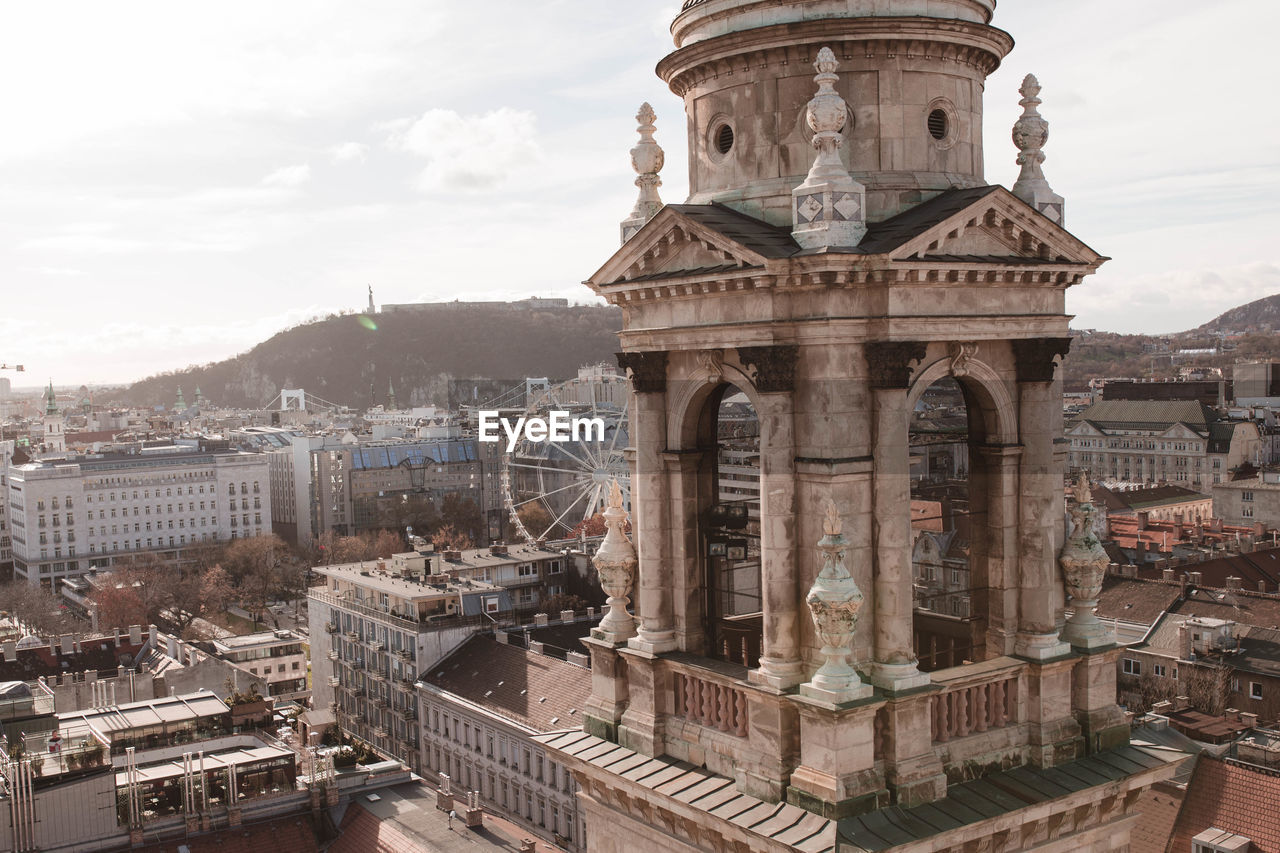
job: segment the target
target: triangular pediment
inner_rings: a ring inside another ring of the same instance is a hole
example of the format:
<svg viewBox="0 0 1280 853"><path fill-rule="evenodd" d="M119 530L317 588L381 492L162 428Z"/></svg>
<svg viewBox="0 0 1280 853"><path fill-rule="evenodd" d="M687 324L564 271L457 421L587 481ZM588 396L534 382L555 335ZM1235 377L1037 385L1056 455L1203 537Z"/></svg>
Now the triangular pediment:
<svg viewBox="0 0 1280 853"><path fill-rule="evenodd" d="M908 236L886 252L896 261L934 261L944 263L982 263L1003 262L1013 264L1080 264L1095 269L1107 260L1062 227L1034 209L1002 187L989 187L945 194L897 218L899 227ZM973 195L966 205L956 209L955 201ZM936 209L933 221L928 218L931 207ZM894 225L893 219L884 225Z"/></svg>
<svg viewBox="0 0 1280 853"><path fill-rule="evenodd" d="M1106 434L1087 421L1083 421L1066 431L1068 435L1083 437L1101 437Z"/></svg>
<svg viewBox="0 0 1280 853"><path fill-rule="evenodd" d="M621 247L609 261L585 283L596 289L632 281L676 278L745 269L762 268L769 257L786 257L798 249L785 232L719 205L668 205ZM726 232L742 234L743 240L736 240Z"/></svg>

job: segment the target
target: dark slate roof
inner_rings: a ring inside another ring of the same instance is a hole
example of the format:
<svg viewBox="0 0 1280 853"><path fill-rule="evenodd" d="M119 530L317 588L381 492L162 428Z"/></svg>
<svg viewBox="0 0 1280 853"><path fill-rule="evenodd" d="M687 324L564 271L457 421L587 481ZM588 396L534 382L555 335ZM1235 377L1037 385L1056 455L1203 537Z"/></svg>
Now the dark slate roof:
<svg viewBox="0 0 1280 853"><path fill-rule="evenodd" d="M535 654L513 645L499 643L488 635L476 635L431 670L422 680L507 719L541 732L581 726L583 708L590 694L591 674L589 670L550 656Z"/></svg>
<svg viewBox="0 0 1280 853"><path fill-rule="evenodd" d="M1197 401L1160 401L1104 400L1092 405L1082 413L1081 419L1088 421L1103 429L1108 427L1165 429L1177 423L1183 423L1200 433L1208 432L1208 425L1217 418L1206 406Z"/></svg>
<svg viewBox="0 0 1280 853"><path fill-rule="evenodd" d="M800 249L791 236L790 229L772 225L718 203L708 205L686 204L668 205L671 209L717 232L767 258L786 258L798 253Z"/></svg>
<svg viewBox="0 0 1280 853"><path fill-rule="evenodd" d="M1127 745L1052 768L1040 769L1028 766L989 775L978 780L952 785L943 799L909 809L893 806L862 815L841 820L838 829L840 840L872 853L927 838L971 824L1066 796L1085 789L1108 784L1165 764L1167 759L1140 748Z"/></svg>
<svg viewBox="0 0 1280 853"><path fill-rule="evenodd" d="M1230 445L1236 429L1237 422L1221 421L1210 424L1209 447L1209 453L1227 453L1230 449Z"/></svg>
<svg viewBox="0 0 1280 853"><path fill-rule="evenodd" d="M1118 492L1116 496L1129 507L1136 510L1172 504L1207 500L1210 496L1190 489L1173 485L1163 485Z"/></svg>
<svg viewBox="0 0 1280 853"><path fill-rule="evenodd" d="M804 853L823 853L834 850L835 835L833 822L793 805L785 803L772 804L739 792L731 779L713 774L702 768L665 756L651 759L634 751L583 732L568 732L533 736L534 740L586 763L600 767L635 784L673 798L713 817L733 823L750 832Z"/></svg>
<svg viewBox="0 0 1280 853"><path fill-rule="evenodd" d="M1098 601L1097 614L1100 618L1115 619L1151 626L1181 595L1181 585L1124 578L1108 575L1104 580L1103 589Z"/></svg>
<svg viewBox="0 0 1280 853"><path fill-rule="evenodd" d="M858 248L861 253L876 254L888 252L904 244L983 198L1001 189L999 186L991 185L966 189L955 189L944 191L937 196L889 219L869 226L867 234Z"/></svg>
<svg viewBox="0 0 1280 853"><path fill-rule="evenodd" d="M667 205L673 210L711 229L767 258L784 258L802 254L883 254L893 250L1001 188L993 185L973 188L946 190L933 198L887 220L870 224L866 235L858 247L851 249L802 250L792 237L789 227L774 226L719 203ZM968 262L987 261L1003 263L1043 263L1042 259L952 256L946 255L927 258L931 260Z"/></svg>
<svg viewBox="0 0 1280 853"><path fill-rule="evenodd" d="M1280 776L1272 772L1247 767L1202 753L1198 759L1173 831L1168 850L1187 851L1192 849L1192 838L1207 829L1214 828L1248 837L1258 853L1280 853L1280 810L1273 806L1280 801Z"/></svg>

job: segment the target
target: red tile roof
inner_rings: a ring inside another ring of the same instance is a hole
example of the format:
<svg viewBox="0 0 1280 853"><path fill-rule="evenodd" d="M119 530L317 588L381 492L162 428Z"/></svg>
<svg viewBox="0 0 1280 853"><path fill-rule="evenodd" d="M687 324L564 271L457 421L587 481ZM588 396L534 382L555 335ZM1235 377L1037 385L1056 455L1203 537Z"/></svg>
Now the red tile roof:
<svg viewBox="0 0 1280 853"><path fill-rule="evenodd" d="M1134 810L1140 817L1131 830L1129 853L1164 853L1172 833L1176 819L1184 797L1184 792L1172 786L1159 785L1146 790L1140 795Z"/></svg>
<svg viewBox="0 0 1280 853"><path fill-rule="evenodd" d="M1166 848L1167 853L1183 853L1192 849L1192 838L1207 829L1213 828L1248 837L1257 853L1280 853L1280 774L1252 768L1214 758L1201 752L1191 778L1169 842Z"/></svg>

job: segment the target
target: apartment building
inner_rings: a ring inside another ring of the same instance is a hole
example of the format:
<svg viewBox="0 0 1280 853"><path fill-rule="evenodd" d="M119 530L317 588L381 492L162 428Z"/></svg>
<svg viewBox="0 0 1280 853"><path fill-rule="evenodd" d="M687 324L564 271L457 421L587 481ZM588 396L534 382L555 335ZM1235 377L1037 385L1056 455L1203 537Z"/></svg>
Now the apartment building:
<svg viewBox="0 0 1280 853"><path fill-rule="evenodd" d="M484 548L441 552L441 568L452 577L495 585L509 592L513 607L520 609L534 608L552 596L567 592L568 579L567 566L569 559L565 552L537 543L518 545L494 545Z"/></svg>
<svg viewBox="0 0 1280 853"><path fill-rule="evenodd" d="M271 532L271 505L266 456L228 449L223 442L203 441L136 448L130 451L67 456L9 466L5 496L11 531L15 578L47 584L112 565L119 558L145 551L158 552L166 559L178 559L186 546Z"/></svg>
<svg viewBox="0 0 1280 853"><path fill-rule="evenodd" d="M269 453L272 494L281 505L276 532L288 540L305 546L327 530L344 536L389 526L388 521L394 518L395 503L413 496L424 496L438 503L447 494L457 494L475 501L484 513L493 537L499 536L503 514L501 490L501 446L468 438L440 438L362 441L351 433L340 436L295 436L290 446Z"/></svg>
<svg viewBox="0 0 1280 853"><path fill-rule="evenodd" d="M502 642L492 634L474 636L444 660L432 666L418 686L421 711L421 768L427 779L448 775L452 789L478 792L487 810L512 820L564 849L586 850L585 821L577 806L577 787L566 768L554 760L532 736L580 727L592 677L584 655L569 655L569 661L539 653L537 644L530 650Z"/></svg>
<svg viewBox="0 0 1280 853"><path fill-rule="evenodd" d="M1262 450L1262 436L1255 422L1223 420L1204 404L1193 401L1155 401L1105 400L1087 408L1064 432L1069 443L1068 467L1087 471L1097 480L1147 484L1174 483L1202 491L1230 479L1230 472L1242 464L1256 461Z"/></svg>
<svg viewBox="0 0 1280 853"><path fill-rule="evenodd" d="M305 700L310 694L307 684L307 656L303 647L304 637L287 630L276 630L212 640L210 644L213 656L234 667L262 686L260 691L263 695L276 700Z"/></svg>
<svg viewBox="0 0 1280 853"><path fill-rule="evenodd" d="M326 583L307 592L311 643L313 708L332 708L341 727L380 752L419 769L418 706L414 684L427 668L465 641L479 626L493 623L493 615L511 609L511 595L501 587L480 581L453 579L439 571L439 559L428 553L415 551L378 561L315 567Z"/></svg>
<svg viewBox="0 0 1280 853"><path fill-rule="evenodd" d="M1221 483L1212 487L1214 515L1228 523L1248 526L1260 523L1273 527L1280 526L1280 471L1263 471L1253 477Z"/></svg>

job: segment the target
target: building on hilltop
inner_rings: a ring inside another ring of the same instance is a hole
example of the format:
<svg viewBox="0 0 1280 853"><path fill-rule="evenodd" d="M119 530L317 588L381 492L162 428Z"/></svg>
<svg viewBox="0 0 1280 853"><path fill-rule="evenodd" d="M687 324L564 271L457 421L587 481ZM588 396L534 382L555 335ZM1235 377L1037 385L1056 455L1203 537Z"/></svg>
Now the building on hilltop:
<svg viewBox="0 0 1280 853"><path fill-rule="evenodd" d="M621 228L622 248L587 281L594 291L625 310L620 361L632 378L634 553L621 533L621 495L595 559L611 609L589 640L593 687L582 731L537 737L577 778L591 850L1073 850L1126 851L1140 792L1173 773L1167 752L1135 746L1115 698L1115 641L1085 606L1063 624L1067 592L1090 606L1108 559L1088 532L1092 503L1079 505L1070 539L1064 530L1061 359L1070 345L1064 294L1106 260L1064 229L1065 207L1040 170L1047 133L1036 78L1026 77L1014 136L1023 172L1011 191L985 183L981 142L983 83L1013 45L992 23L991 0L889 0L877 3L686 0L672 27L676 47L657 72L685 102L692 192L686 203L661 206L655 110L642 106L633 160L641 193ZM927 388L944 378L959 384L965 404L973 639L957 666L923 672L914 629L909 435L913 411ZM744 514L722 504L715 486L725 437L719 421L740 394L759 417L759 499ZM741 540L721 536L732 520L752 514Z"/></svg>
<svg viewBox="0 0 1280 853"><path fill-rule="evenodd" d="M1261 434L1255 422L1225 420L1203 403L1188 400L1168 401L1104 400L1086 409L1065 431L1070 448L1067 463L1071 469L1088 471L1095 479L1144 484L1180 483L1201 491L1230 479L1230 473L1243 464L1256 462L1262 450Z"/></svg>

